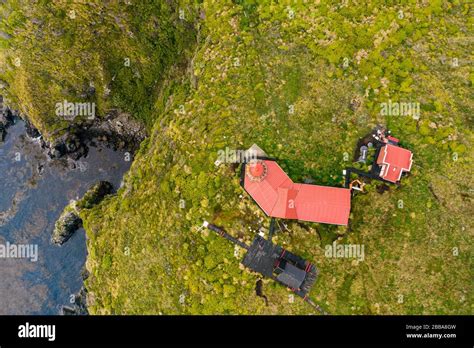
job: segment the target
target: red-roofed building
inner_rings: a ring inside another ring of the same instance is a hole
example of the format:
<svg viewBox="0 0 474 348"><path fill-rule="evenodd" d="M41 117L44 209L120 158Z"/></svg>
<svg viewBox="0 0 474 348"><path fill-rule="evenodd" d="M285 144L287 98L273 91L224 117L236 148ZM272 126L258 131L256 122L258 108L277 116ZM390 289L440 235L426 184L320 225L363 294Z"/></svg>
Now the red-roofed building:
<svg viewBox="0 0 474 348"><path fill-rule="evenodd" d="M380 167L380 177L388 181L395 183L399 181L403 172L408 172L411 170L413 154L408 150L392 144L387 144L381 148L377 159L377 163Z"/></svg>
<svg viewBox="0 0 474 348"><path fill-rule="evenodd" d="M277 218L292 219L338 225L347 225L349 219L351 199L351 189L322 186L307 184L294 183L275 161L267 159L260 159L246 163L242 181L242 185L260 207L268 216Z"/></svg>

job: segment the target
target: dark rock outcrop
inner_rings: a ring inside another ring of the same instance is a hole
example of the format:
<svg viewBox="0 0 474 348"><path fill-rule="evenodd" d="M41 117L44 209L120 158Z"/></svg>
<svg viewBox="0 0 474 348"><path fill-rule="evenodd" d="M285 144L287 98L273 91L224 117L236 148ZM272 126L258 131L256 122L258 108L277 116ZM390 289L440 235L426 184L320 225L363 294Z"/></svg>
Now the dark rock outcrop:
<svg viewBox="0 0 474 348"><path fill-rule="evenodd" d="M76 160L88 154L88 146L98 141L104 142L116 149L125 149L131 152L138 150L140 144L147 136L145 125L128 114L120 112L116 110L112 110L105 117L92 120L84 120L72 125L67 129L63 130L63 135L56 138L53 142L49 143L43 141L43 146L47 151L48 156L52 159L66 157ZM32 137L36 137L40 134L35 130L31 130Z"/></svg>
<svg viewBox="0 0 474 348"><path fill-rule="evenodd" d="M125 148L133 151L137 150L141 142L146 138L147 134L144 124L137 120L127 113L120 112L117 110L112 110L102 119L98 120L91 125L85 127L89 136L93 138L104 139L117 149L121 149Z"/></svg>
<svg viewBox="0 0 474 348"><path fill-rule="evenodd" d="M71 202L65 209L55 224L55 226L51 240L54 244L61 245L69 239L75 231L82 227L82 220L80 217L81 210L85 209L89 209L98 204L108 195L113 192L113 188L112 184L106 181L100 181L92 186L80 200Z"/></svg>
<svg viewBox="0 0 474 348"><path fill-rule="evenodd" d="M81 200L77 202L76 207L79 212L83 209L89 209L101 202L105 196L110 194L113 192L113 188L112 184L106 181L100 181L97 183L88 190Z"/></svg>
<svg viewBox="0 0 474 348"><path fill-rule="evenodd" d="M83 286L79 292L78 294L75 294L73 299L72 300L71 306L62 306L61 310L61 314L64 315L87 315L89 314L87 308L87 289Z"/></svg>
<svg viewBox="0 0 474 348"><path fill-rule="evenodd" d="M60 158L67 155L70 159L77 160L86 155L87 155L88 149L83 137L74 132L67 132L62 136L57 139L52 143L49 146L48 154L50 158Z"/></svg>
<svg viewBox="0 0 474 348"><path fill-rule="evenodd" d="M74 232L82 226L82 221L77 212L72 208L69 205L63 212L59 218L56 222L52 237L52 242L55 244L61 245L67 241L71 237Z"/></svg>
<svg viewBox="0 0 474 348"><path fill-rule="evenodd" d="M37 128L34 127L28 119L24 119L25 123L26 134L31 138L37 138L41 136L41 135Z"/></svg>
<svg viewBox="0 0 474 348"><path fill-rule="evenodd" d="M29 121L27 116L23 118L25 122L26 131L27 135L31 138L39 139L41 146L46 152L50 159L58 159L63 157L67 157L76 160L87 155L88 151L88 146L96 141L104 142L116 149L124 149L134 153L139 148L140 144L147 136L147 131L145 125L141 122L135 119L130 114L114 109L107 113L104 117L96 117L92 119L87 119L77 120L64 129L57 129L43 139L41 132ZM7 128L14 123L15 118L20 116L16 113L3 105L3 98L0 94L0 141L4 140ZM88 95L96 92L91 86L87 91ZM51 142L45 139L55 139Z"/></svg>
<svg viewBox="0 0 474 348"><path fill-rule="evenodd" d="M0 95L0 142L3 142L5 138L7 132L7 128L13 124L14 124L14 120L15 116L11 110L7 108L4 108L3 103L3 99Z"/></svg>

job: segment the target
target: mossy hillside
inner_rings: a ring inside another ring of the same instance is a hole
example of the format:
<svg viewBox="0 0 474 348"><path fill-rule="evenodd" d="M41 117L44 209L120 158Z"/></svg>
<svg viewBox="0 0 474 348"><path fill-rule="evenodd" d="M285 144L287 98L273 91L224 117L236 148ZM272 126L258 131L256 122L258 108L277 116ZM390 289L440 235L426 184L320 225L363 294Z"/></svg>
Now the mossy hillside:
<svg viewBox="0 0 474 348"><path fill-rule="evenodd" d="M163 83L169 79L170 69L179 67L186 57L195 40L194 22L195 14L192 2L137 1L115 2L82 2L60 1L50 2L8 1L1 6L1 31L11 36L0 39L2 64L0 75L5 87L1 92L9 101L9 105L20 110L49 140L59 136L72 122L56 114L56 103L68 102L95 103L97 117L102 117L113 107L130 113L151 127L155 116L160 115L160 104L156 102L162 90ZM179 8L186 8L184 20L179 18ZM73 123L80 124L86 117L77 116Z"/></svg>
<svg viewBox="0 0 474 348"><path fill-rule="evenodd" d="M290 304L288 290L270 281L265 281L264 290L269 299L269 307L254 292L257 277L238 265L243 253L223 239L198 228L204 219L222 226L230 233L249 243L259 228L268 226L269 220L239 186L238 174L231 165L214 166L218 150L246 148L256 142L271 156L279 158L284 169L297 181L311 176L318 184L343 186L342 169L350 163L343 160L345 151L351 155L358 138L364 135L378 122L386 124L415 155L415 165L400 187L392 185L387 193L378 194L373 183L365 194L357 194L352 201L350 231L341 227L286 221L289 231L279 232L274 241L317 264L320 276L310 295L329 312L336 314L429 314L473 313L470 257L472 250L472 194L467 183L472 182L472 97L472 70L466 63L455 68L439 60L442 54L468 61L470 53L462 38L467 33L466 6L460 3L388 5L372 0L364 7L285 2L204 2L201 39L193 60L193 76L174 88L160 123L156 123L151 136L142 146L117 196L82 214L89 237L87 265L92 274L85 284L92 295L90 309L92 313L283 314L310 314L313 310L297 298ZM380 102L394 100L422 102L423 111L419 120L404 116L380 116ZM323 248L340 235L339 243L357 243L365 246L365 260L326 258ZM349 105L355 95L363 102L355 112ZM349 66L344 65L344 57L349 58Z"/></svg>

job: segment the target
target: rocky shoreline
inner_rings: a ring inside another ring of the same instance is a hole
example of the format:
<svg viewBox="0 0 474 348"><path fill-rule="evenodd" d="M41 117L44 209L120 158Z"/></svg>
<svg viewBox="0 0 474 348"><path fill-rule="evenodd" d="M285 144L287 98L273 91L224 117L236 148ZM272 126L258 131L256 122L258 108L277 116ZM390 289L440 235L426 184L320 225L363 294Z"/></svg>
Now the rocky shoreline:
<svg viewBox="0 0 474 348"><path fill-rule="evenodd" d="M19 116L8 108L3 107L3 99L0 95L0 142L3 142L6 136L8 127L9 127L14 124L15 120L15 118Z"/></svg>
<svg viewBox="0 0 474 348"><path fill-rule="evenodd" d="M76 160L88 154L88 145L97 142L101 142L113 147L115 150L124 149L131 152L138 150L140 143L144 140L147 135L144 125L134 119L128 114L119 112L115 110L109 113L103 118L97 119L78 125L73 125L65 131L64 135L50 143L42 140L42 145L48 152L49 158L60 158L64 156Z"/></svg>
<svg viewBox="0 0 474 348"><path fill-rule="evenodd" d="M117 150L124 150L132 154L137 151L142 141L147 137L146 127L126 113L122 113L117 110L111 110L106 116L72 124L66 129L62 130L63 135L52 141L46 140L42 135L25 116L4 106L2 96L0 96L0 143L4 141L8 133L8 128L13 125L21 118L25 123L26 133L28 137L35 140L50 160L64 159L74 167L76 162L81 158L87 156L90 147L100 143ZM114 191L112 184L106 181L100 181L92 186L80 200L73 202L66 207L55 225L51 240L53 244L61 245L67 241L78 228L82 227L82 221L79 215L80 211L91 207L97 204ZM87 304L87 289L83 286L77 294L71 300L71 304L60 308L60 315L88 315ZM83 273L82 278L86 279L87 275Z"/></svg>
<svg viewBox="0 0 474 348"><path fill-rule="evenodd" d="M138 150L140 144L147 136L147 132L145 126L140 122L133 118L127 113L123 113L117 110L111 110L103 117L71 124L68 128L62 131L63 135L52 141L47 141L36 127L25 117L3 105L3 97L0 95L0 142L3 142L7 134L7 129L15 123L15 118L21 118L25 121L26 132L29 137L39 140L41 148L43 148L50 159L56 159L66 157L73 160L77 160L87 155L88 151L90 145L94 145L99 142L111 147L115 150L126 150L132 153Z"/></svg>
<svg viewBox="0 0 474 348"><path fill-rule="evenodd" d="M62 315L74 316L75 315L89 315L87 306L88 300L88 292L84 285L82 286L78 293L73 295L73 298L71 298L70 305L68 306L65 305L61 306L60 313ZM82 273L82 280L85 281L89 277L89 273L84 266Z"/></svg>
<svg viewBox="0 0 474 348"><path fill-rule="evenodd" d="M52 159L65 157L77 160L87 155L89 145L93 145L97 142L104 143L116 150L124 149L133 153L138 149L141 142L146 138L147 134L144 125L134 119L128 114L113 110L107 114L104 118L99 118L79 124L74 124L64 131L63 135L51 142L46 141L41 135L39 131L26 121L27 127L27 133L34 138L39 138L42 148L46 150L48 155Z"/></svg>
<svg viewBox="0 0 474 348"><path fill-rule="evenodd" d="M80 289L79 293L74 295L74 302L70 305L72 306L62 306L60 314L63 315L88 315L87 302L87 291L85 287L84 286Z"/></svg>
<svg viewBox="0 0 474 348"><path fill-rule="evenodd" d="M100 181L92 186L79 201L73 201L66 207L57 221L52 235L51 242L59 246L65 243L78 229L82 227L82 220L80 216L81 209L89 209L98 204L108 195L113 194L113 185L106 181ZM88 304L88 292L83 284L80 290L71 300L71 306L61 306L60 315L88 315L87 302ZM85 266L82 272L82 278L84 282L88 278L89 274Z"/></svg>

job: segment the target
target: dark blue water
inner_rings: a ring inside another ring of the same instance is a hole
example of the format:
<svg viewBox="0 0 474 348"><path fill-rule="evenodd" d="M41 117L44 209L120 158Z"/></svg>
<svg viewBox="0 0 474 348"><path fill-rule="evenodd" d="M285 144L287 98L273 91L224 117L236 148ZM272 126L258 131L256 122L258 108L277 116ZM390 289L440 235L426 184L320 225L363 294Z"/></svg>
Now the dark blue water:
<svg viewBox="0 0 474 348"><path fill-rule="evenodd" d="M63 246L54 246L50 241L55 222L70 200L80 198L92 184L100 180L108 180L117 189L124 174L128 169L131 162L125 160L125 152L116 152L106 147L91 147L88 156L77 161L73 170L71 160L48 160L39 146L38 142L26 136L24 124L20 119L9 129L5 142L0 144L0 244L12 243L19 244L38 244L38 261L33 263L30 259L0 258L0 315L9 314L58 314L62 305L69 305L70 296L78 292L82 285L81 272L87 255L85 231L78 230Z"/></svg>

